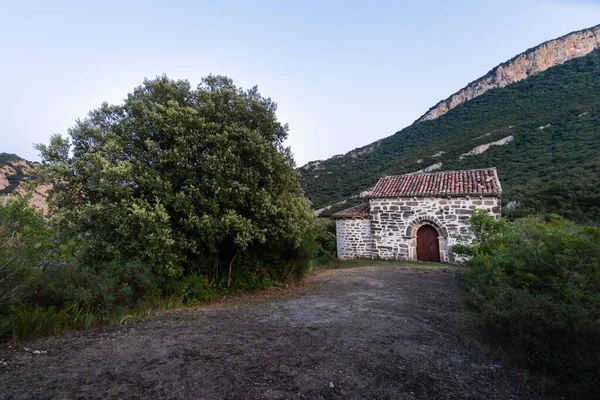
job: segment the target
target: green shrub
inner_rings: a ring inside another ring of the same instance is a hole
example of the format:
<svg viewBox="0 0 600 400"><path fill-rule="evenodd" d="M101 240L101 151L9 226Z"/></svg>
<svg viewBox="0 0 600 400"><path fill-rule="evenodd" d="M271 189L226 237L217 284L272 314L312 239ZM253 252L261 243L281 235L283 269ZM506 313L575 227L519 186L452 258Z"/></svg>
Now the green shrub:
<svg viewBox="0 0 600 400"><path fill-rule="evenodd" d="M314 229L315 233L315 240L319 246L316 258L316 264L321 265L329 264L336 256L337 247L336 238L336 226L334 221L328 220L323 221L319 220L315 225Z"/></svg>
<svg viewBox="0 0 600 400"><path fill-rule="evenodd" d="M43 269L48 261L48 254L52 245L51 238L51 231L46 225L41 212L28 207L27 196L9 200L5 205L0 202L0 313L11 305L19 301L28 295L31 283L42 274Z"/></svg>
<svg viewBox="0 0 600 400"><path fill-rule="evenodd" d="M25 339L41 335L58 334L68 327L72 321L66 309L58 310L54 306L48 307L31 307L21 303L17 303L10 306L7 314L0 321L0 337L9 337Z"/></svg>
<svg viewBox="0 0 600 400"><path fill-rule="evenodd" d="M183 302L189 304L194 304L200 302L217 298L224 294L224 290L218 287L215 283L210 281L205 276L193 275L182 278L179 282L179 286L177 296L182 299Z"/></svg>
<svg viewBox="0 0 600 400"><path fill-rule="evenodd" d="M125 309L132 309L141 303L159 294L158 283L149 266L139 261L133 261L120 263L115 261L92 266L82 266L73 262L58 266L52 270L47 272L39 282L36 292L32 299L33 303L49 306L54 305L63 308L75 306L88 310L93 310L107 316Z"/></svg>
<svg viewBox="0 0 600 400"><path fill-rule="evenodd" d="M319 246L315 238L314 231L308 230L303 234L300 246L290 249L287 253L287 258L282 261L284 261L283 276L279 277L278 281L286 282L289 281L297 281L304 277L307 273L311 272L314 266L314 262L318 254Z"/></svg>
<svg viewBox="0 0 600 400"><path fill-rule="evenodd" d="M272 286L276 285L280 282L272 278L267 269L259 266L260 265L256 265L249 268L246 266L242 266L242 267L231 284L231 292L239 294L248 292L264 290ZM255 260L252 264L256 264Z"/></svg>
<svg viewBox="0 0 600 400"><path fill-rule="evenodd" d="M545 370L555 375L563 375L570 378L583 377L590 379L596 375L600 367L598 356L600 349L597 315L592 308L559 301L548 295L533 295L528 290L503 287L482 304L482 317L491 336L496 342L508 341L515 353L524 356L529 364L541 371Z"/></svg>
<svg viewBox="0 0 600 400"><path fill-rule="evenodd" d="M578 225L559 217L521 219L510 223L501 223L486 215L475 213L470 225L478 224L482 229L476 231L477 241L467 250L471 257L468 263L468 270L464 275L464 282L469 301L480 311L481 321L488 338L505 349L517 360L534 371L546 374L561 386L557 390L568 396L586 396L600 389L600 385L596 378L600 375L600 229Z"/></svg>

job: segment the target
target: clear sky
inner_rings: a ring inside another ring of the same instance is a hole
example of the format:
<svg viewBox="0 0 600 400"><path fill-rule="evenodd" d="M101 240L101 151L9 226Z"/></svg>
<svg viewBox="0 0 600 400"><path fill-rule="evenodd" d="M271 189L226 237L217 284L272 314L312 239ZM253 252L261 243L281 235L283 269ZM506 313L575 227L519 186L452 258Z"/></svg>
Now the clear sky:
<svg viewBox="0 0 600 400"><path fill-rule="evenodd" d="M0 1L0 70L3 80L0 102L0 152L14 153L31 160L39 159L32 143L47 142L52 133L66 133L69 126L105 101L118 104L145 78L165 74L173 79L187 79L194 85L209 73L227 75L245 89L258 84L259 91L279 104L278 118L291 126L288 142L299 166L311 160L328 158L390 135L410 124L436 103L513 56L546 40L600 23L600 0L506 0L498 2L476 0L384 1L149 1Z"/></svg>

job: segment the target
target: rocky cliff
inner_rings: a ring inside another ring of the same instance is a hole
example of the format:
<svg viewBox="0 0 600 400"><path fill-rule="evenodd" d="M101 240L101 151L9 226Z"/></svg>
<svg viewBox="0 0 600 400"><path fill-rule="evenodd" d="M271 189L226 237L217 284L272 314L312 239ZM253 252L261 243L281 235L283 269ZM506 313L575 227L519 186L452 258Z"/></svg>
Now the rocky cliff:
<svg viewBox="0 0 600 400"><path fill-rule="evenodd" d="M482 94L491 89L503 87L527 78L537 73L554 66L560 65L571 59L587 55L600 46L600 24L591 28L571 33L556 39L548 41L518 55L493 69L484 76L472 82L465 87L448 98L439 102L420 118L416 122L435 119L457 106Z"/></svg>
<svg viewBox="0 0 600 400"><path fill-rule="evenodd" d="M4 203L12 197L20 195L24 196L30 195L29 202L29 206L42 210L46 215L48 211L47 198L47 192L51 187L47 185L41 185L33 186L28 184L31 177L29 173L35 164L12 154L0 153L0 203Z"/></svg>

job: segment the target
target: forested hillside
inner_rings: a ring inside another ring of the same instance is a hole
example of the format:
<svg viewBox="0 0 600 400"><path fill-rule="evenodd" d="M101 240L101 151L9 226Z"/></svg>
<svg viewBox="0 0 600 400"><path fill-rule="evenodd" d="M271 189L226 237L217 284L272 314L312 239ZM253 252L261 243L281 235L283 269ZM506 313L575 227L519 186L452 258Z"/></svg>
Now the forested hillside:
<svg viewBox="0 0 600 400"><path fill-rule="evenodd" d="M310 163L299 169L304 190L316 209L348 199L373 186L381 175L393 175L414 172L441 163L440 170L496 167L504 190L503 203L521 204L516 210L510 211L514 216L535 213L557 213L581 223L600 224L600 51L596 50L585 57L577 58L504 88L495 89L463 104L434 120L414 124L389 137L344 155L322 161ZM498 142L479 154L473 154L485 148L474 148Z"/></svg>

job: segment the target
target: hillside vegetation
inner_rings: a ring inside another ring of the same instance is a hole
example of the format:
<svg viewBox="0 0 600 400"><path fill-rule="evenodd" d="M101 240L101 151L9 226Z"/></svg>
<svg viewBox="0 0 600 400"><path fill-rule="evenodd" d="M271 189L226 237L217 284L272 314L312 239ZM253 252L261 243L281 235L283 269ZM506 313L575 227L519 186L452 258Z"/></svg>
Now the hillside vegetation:
<svg viewBox="0 0 600 400"><path fill-rule="evenodd" d="M540 392L553 393L549 398L597 398L600 383L597 378L600 374L600 266L600 228L581 226L557 216L522 218L509 222L505 219L498 221L484 212L475 212L468 223L477 237L471 246L456 246L454 250L470 256L463 282L467 301L478 313L478 332L483 333L491 346L501 348L517 362L543 378L539 383Z"/></svg>
<svg viewBox="0 0 600 400"><path fill-rule="evenodd" d="M24 160L15 154L5 153L0 153L0 196L12 193L24 181L26 176L25 173L28 168L29 170L29 163ZM20 164L25 162L25 166Z"/></svg>
<svg viewBox="0 0 600 400"><path fill-rule="evenodd" d="M442 163L441 170L496 167L504 190L503 203L518 201L521 207L511 212L516 217L533 213L556 213L578 222L590 224L600 224L600 113L598 108L600 99L600 52L597 50L584 57L572 60L522 81L503 88L492 90L459 106L437 119L414 124L389 137L344 155L316 163L311 163L299 169L304 190L316 209L345 200L373 186L381 175L394 175L418 171L437 163ZM502 146L491 146L481 154L459 157L479 146L503 139L513 135L514 140Z"/></svg>

